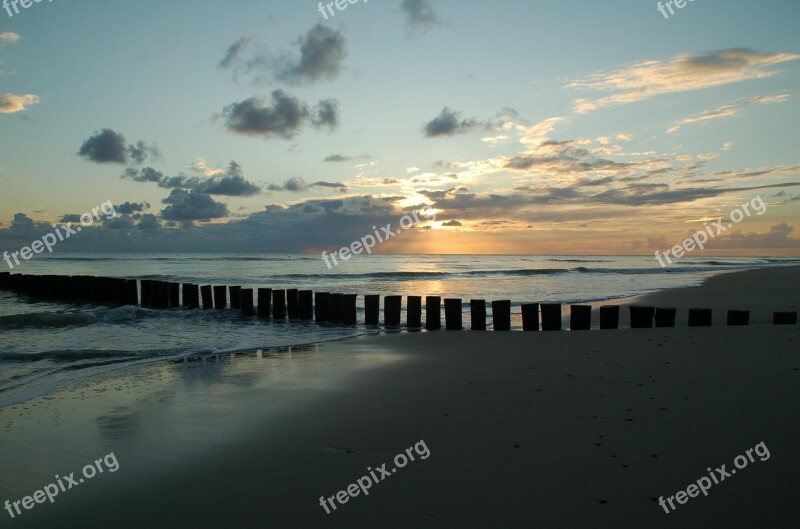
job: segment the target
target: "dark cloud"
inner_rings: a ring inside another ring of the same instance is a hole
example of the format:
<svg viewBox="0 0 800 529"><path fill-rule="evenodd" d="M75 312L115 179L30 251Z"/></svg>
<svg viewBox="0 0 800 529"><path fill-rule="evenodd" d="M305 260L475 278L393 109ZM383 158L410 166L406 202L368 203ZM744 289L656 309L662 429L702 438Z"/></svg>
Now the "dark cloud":
<svg viewBox="0 0 800 529"><path fill-rule="evenodd" d="M254 44L251 38L243 37L229 47L219 65L223 68L233 71L234 80L238 80L241 76L251 76L253 82L260 84L270 81L279 81L297 85L338 78L344 68L344 62L347 56L347 45L345 35L320 23L311 28L306 34L298 38L295 43L296 51L280 54L268 53Z"/></svg>
<svg viewBox="0 0 800 529"><path fill-rule="evenodd" d="M401 11L406 15L407 23L412 30L423 31L435 26L441 25L443 22L432 6L429 0L403 0L401 3Z"/></svg>
<svg viewBox="0 0 800 529"><path fill-rule="evenodd" d="M161 226L157 216L152 214L143 214L137 226L138 229L143 230L160 230Z"/></svg>
<svg viewBox="0 0 800 529"><path fill-rule="evenodd" d="M729 234L724 234L708 242L707 247L711 249L748 249L761 248L765 249L790 248L800 248L800 238L790 236L795 229L786 223L782 223L772 226L767 233L752 233L736 232Z"/></svg>
<svg viewBox="0 0 800 529"><path fill-rule="evenodd" d="M80 219L81 215L79 214L65 214L60 218L60 222L65 223L76 223L80 222Z"/></svg>
<svg viewBox="0 0 800 529"><path fill-rule="evenodd" d="M129 230L134 228L135 224L130 215L124 214L117 217L113 218L109 220L104 220L103 223L104 227L108 229L119 230Z"/></svg>
<svg viewBox="0 0 800 529"><path fill-rule="evenodd" d="M452 220L442 224L443 226L448 227L459 227L463 226L463 224L457 220Z"/></svg>
<svg viewBox="0 0 800 529"><path fill-rule="evenodd" d="M13 230L26 231L34 228L35 224L33 220L23 213L16 213L9 227Z"/></svg>
<svg viewBox="0 0 800 529"><path fill-rule="evenodd" d="M304 83L337 78L341 72L347 55L346 39L342 33L318 23L305 35L299 38L297 42L300 54L298 58L284 58L285 63L278 75L279 79L292 83Z"/></svg>
<svg viewBox="0 0 800 529"><path fill-rule="evenodd" d="M346 162L352 160L352 157L339 154L334 154L327 156L324 160L324 162L333 162L331 163Z"/></svg>
<svg viewBox="0 0 800 529"><path fill-rule="evenodd" d="M111 129L107 128L96 133L85 141L77 153L93 162L102 163L116 163L123 164L127 163L127 156L126 141L123 135L118 133Z"/></svg>
<svg viewBox="0 0 800 529"><path fill-rule="evenodd" d="M155 159L160 158L161 154L156 145L147 145L143 140L127 145L124 135L106 127L83 142L78 152L80 156L97 163L112 163L125 164L129 162L138 165L143 164L148 158Z"/></svg>
<svg viewBox="0 0 800 529"><path fill-rule="evenodd" d="M465 119L461 119L461 113L454 111L446 106L439 115L423 126L426 137L452 136L460 134L464 134L480 127L481 123L474 118Z"/></svg>
<svg viewBox="0 0 800 529"><path fill-rule="evenodd" d="M309 184L307 184L302 178L294 177L289 179L281 185L275 184L271 184L266 188L270 191L280 192L285 191L298 193L315 187L342 189L348 187L343 182L327 182L321 181Z"/></svg>
<svg viewBox="0 0 800 529"><path fill-rule="evenodd" d="M307 104L279 89L272 92L269 104L264 98L255 97L226 106L223 110L222 115L225 120L225 126L229 131L240 134L254 136L263 136L267 138L278 137L285 139L291 139L299 133L310 118L313 125L319 128L324 127L335 129L339 124L338 109L338 102L334 100L328 100L320 101L316 108L312 111Z"/></svg>
<svg viewBox="0 0 800 529"><path fill-rule="evenodd" d="M150 208L150 204L146 202L138 203L132 203L127 201L123 203L115 206L114 208L116 212L122 215L127 214L132 214L144 211Z"/></svg>
<svg viewBox="0 0 800 529"><path fill-rule="evenodd" d="M170 177L148 166L139 170L127 168L121 178L129 178L138 182L150 182L157 183L160 187L169 189L178 188L188 189L201 194L238 197L247 196L253 196L261 193L261 188L245 179L242 173L241 166L232 160L224 173L208 177L190 176L183 174Z"/></svg>
<svg viewBox="0 0 800 529"><path fill-rule="evenodd" d="M164 204L169 204L161 213L162 218L169 221L192 221L196 220L207 221L213 219L222 218L228 216L228 210L226 205L220 202L215 201L211 196L182 189L173 189L168 197L163 200Z"/></svg>

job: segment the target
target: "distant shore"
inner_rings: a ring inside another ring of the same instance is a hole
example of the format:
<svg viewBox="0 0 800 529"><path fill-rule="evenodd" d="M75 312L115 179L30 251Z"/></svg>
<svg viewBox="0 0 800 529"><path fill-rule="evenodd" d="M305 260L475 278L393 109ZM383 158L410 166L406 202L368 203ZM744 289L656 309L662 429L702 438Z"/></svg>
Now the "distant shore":
<svg viewBox="0 0 800 529"><path fill-rule="evenodd" d="M800 399L800 328L766 325L771 310L797 310L800 303L800 266L728 273L709 278L702 286L666 291L637 298L636 303L679 308L679 326L671 329L536 333L451 332L403 333L366 337L328 344L182 362L162 362L96 377L52 396L2 410L4 464L0 485L1 500L18 500L51 481L113 451L120 467L6 522L9 527L59 527L74 517L84 528L327 527L467 528L476 527L782 527L798 514L793 475L800 466L796 412ZM773 457L758 461L667 515L655 499L673 494L725 463L762 441ZM329 514L320 506L320 496L331 497L374 469L423 439L431 455L406 466ZM680 311L700 306L714 309L717 322L726 309L751 309L750 327L687 328Z"/></svg>

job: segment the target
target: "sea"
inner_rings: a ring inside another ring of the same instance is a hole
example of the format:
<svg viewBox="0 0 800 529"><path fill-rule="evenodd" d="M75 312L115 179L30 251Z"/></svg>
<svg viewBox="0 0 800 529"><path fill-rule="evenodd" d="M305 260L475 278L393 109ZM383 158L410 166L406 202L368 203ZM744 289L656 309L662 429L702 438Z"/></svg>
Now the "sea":
<svg viewBox="0 0 800 529"><path fill-rule="evenodd" d="M520 313L520 304L533 302L571 304L627 298L651 292L700 284L707 276L727 271L799 264L799 258L712 258L686 257L663 269L651 256L420 255L360 255L329 269L319 255L248 254L79 254L40 254L11 273L106 276L218 285L239 285L245 288L293 288L356 294L441 296L467 299L512 300L512 313ZM76 380L145 363L312 344L389 331L362 325L347 327L309 322L276 322L243 317L236 311L167 309L44 302L0 290L0 408L47 395ZM359 321L363 323L363 298L358 299ZM513 327L520 328L519 316L513 317Z"/></svg>

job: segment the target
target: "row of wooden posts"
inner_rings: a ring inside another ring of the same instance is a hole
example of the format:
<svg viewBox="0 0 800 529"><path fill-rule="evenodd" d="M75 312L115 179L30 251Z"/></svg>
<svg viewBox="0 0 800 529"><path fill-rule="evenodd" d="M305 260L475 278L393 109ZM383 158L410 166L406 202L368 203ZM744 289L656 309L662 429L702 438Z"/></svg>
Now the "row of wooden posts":
<svg viewBox="0 0 800 529"><path fill-rule="evenodd" d="M144 279L140 280L85 276L28 275L0 273L0 289L15 291L46 299L131 305L160 309L183 307L189 309L233 309L248 317L300 320L349 325L357 325L357 295L294 289L247 288L179 283ZM407 328L442 329L441 310L444 301L445 328L449 330L464 329L462 300L437 296L425 296L425 323L422 322L422 296L407 296L406 311ZM523 331L562 330L562 305L530 303L521 305ZM630 328L675 327L677 310L673 308L630 306ZM492 301L492 326L495 331L506 331L511 329L511 300ZM402 295L383 296L385 327L401 326ZM570 330L590 330L592 322L592 307L588 305L570 305ZM485 300L470 300L471 330L487 330L487 304ZM364 324L379 325L381 295L364 295ZM619 329L620 306L616 305L599 307L600 329ZM712 309L689 309L687 325L695 327L712 326ZM749 325L749 310L730 310L727 314L727 326ZM797 312L773 312L773 323L777 325L797 324Z"/></svg>

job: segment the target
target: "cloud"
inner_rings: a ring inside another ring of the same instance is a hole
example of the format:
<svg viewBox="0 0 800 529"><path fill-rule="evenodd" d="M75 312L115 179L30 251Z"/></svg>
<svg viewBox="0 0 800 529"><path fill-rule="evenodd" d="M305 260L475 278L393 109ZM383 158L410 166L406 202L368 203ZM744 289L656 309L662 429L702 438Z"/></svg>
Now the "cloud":
<svg viewBox="0 0 800 529"><path fill-rule="evenodd" d="M300 53L299 58L285 58L283 67L278 74L279 79L292 83L307 83L337 78L341 72L347 55L346 39L342 33L318 23L305 35L299 38L297 42Z"/></svg>
<svg viewBox="0 0 800 529"><path fill-rule="evenodd" d="M213 219L222 218L228 216L228 210L226 205L216 201L208 195L180 189L173 189L168 197L163 200L164 204L169 204L165 209L161 211L161 216L164 220L173 221L193 221L195 220L206 221Z"/></svg>
<svg viewBox="0 0 800 529"><path fill-rule="evenodd" d="M124 135L109 128L105 128L97 132L83 143L79 150L78 155L97 163L112 163L125 164L129 162L139 166L150 158L157 159L161 157L160 151L156 145L148 145L141 141L128 145Z"/></svg>
<svg viewBox="0 0 800 529"><path fill-rule="evenodd" d="M688 54L678 55L668 62L662 62L655 60L644 61L612 72L600 72L583 79L570 82L567 86L574 89L601 91L612 91L618 93L597 99L579 99L575 101L574 110L578 113L583 113L609 106L633 103L664 94L678 93L735 83L747 80L771 77L777 73L764 69L788 61L800 59L800 55L788 53L762 53L749 49L727 49L696 55Z"/></svg>
<svg viewBox="0 0 800 529"><path fill-rule="evenodd" d="M204 158L200 157L192 163L189 167L193 170L201 173L208 177L215 176L226 173L223 168L213 168L208 166L206 161Z"/></svg>
<svg viewBox="0 0 800 529"><path fill-rule="evenodd" d="M344 63L348 54L346 38L343 33L318 23L305 34L299 37L295 43L296 51L279 54L271 54L258 48L251 38L243 37L229 47L219 64L221 68L233 70L234 81L245 75L251 76L253 82L259 84L269 81L280 81L295 85L310 84L321 81L336 79L344 69Z"/></svg>
<svg viewBox="0 0 800 529"><path fill-rule="evenodd" d="M224 58L220 61L219 66L223 68L226 68L234 66L244 49L252 43L252 38L248 37L243 37L229 47Z"/></svg>
<svg viewBox="0 0 800 529"><path fill-rule="evenodd" d="M200 194L239 197L257 195L261 193L261 187L245 179L240 165L234 161L230 161L227 169L210 177L194 177L183 174L170 177L157 170L150 167L145 167L139 170L128 167L121 177L144 183L157 183L159 187L170 189L175 188L189 189Z"/></svg>
<svg viewBox="0 0 800 529"><path fill-rule="evenodd" d="M345 162L352 160L353 158L349 156L338 154L333 154L326 157L323 161L326 162L336 163Z"/></svg>
<svg viewBox="0 0 800 529"><path fill-rule="evenodd" d="M10 226L11 230L27 231L32 229L36 226L33 220L23 213L18 213L14 215L14 216Z"/></svg>
<svg viewBox="0 0 800 529"><path fill-rule="evenodd" d="M432 6L429 0L402 0L400 7L402 12L406 15L407 24L412 30L423 31L442 24L442 20Z"/></svg>
<svg viewBox="0 0 800 529"><path fill-rule="evenodd" d="M296 136L309 120L316 127L334 129L339 126L338 101L328 99L319 102L316 108L310 109L307 104L279 89L272 92L269 104L264 98L255 97L226 106L222 112L226 127L229 131L239 134L253 136L262 136L268 138L277 137L285 139L290 139Z"/></svg>
<svg viewBox="0 0 800 529"><path fill-rule="evenodd" d="M481 123L474 118L464 119L461 118L461 113L450 109L449 107L445 107L439 115L424 125L424 131L426 136L430 138L444 136L452 136L467 133L480 127Z"/></svg>
<svg viewBox="0 0 800 529"><path fill-rule="evenodd" d="M302 178L294 177L289 179L281 185L275 184L270 184L267 188L269 191L284 192L284 191L298 193L316 187L340 189L346 189L347 185L341 182L329 182L321 181L309 184L307 184Z"/></svg>
<svg viewBox="0 0 800 529"><path fill-rule="evenodd" d="M786 102L791 98L790 93L777 93L777 94L753 96L739 99L729 104L718 107L714 109L705 111L695 116L686 118L678 122L667 131L671 134L678 132L680 128L686 125L703 122L711 120L736 116L743 109L749 106L756 105L762 105Z"/></svg>
<svg viewBox="0 0 800 529"><path fill-rule="evenodd" d="M157 216L152 214L144 214L138 223L137 228L141 230L160 230L161 226L160 222Z"/></svg>
<svg viewBox="0 0 800 529"><path fill-rule="evenodd" d="M0 43L15 43L22 38L20 35L14 32L0 32Z"/></svg>
<svg viewBox="0 0 800 529"><path fill-rule="evenodd" d="M712 249L753 249L757 248L770 249L800 248L800 238L790 236L795 229L786 223L782 223L771 226L768 232L763 233L745 232L738 231L730 234L724 234L710 241L707 246Z"/></svg>
<svg viewBox="0 0 800 529"><path fill-rule="evenodd" d="M136 203L127 202L114 206L114 210L119 214L131 214L145 211L145 210L149 209L150 205L148 202Z"/></svg>
<svg viewBox="0 0 800 529"><path fill-rule="evenodd" d="M40 100L38 96L31 94L26 94L0 93L0 113L6 113L8 114L20 112L25 110L32 105L38 104Z"/></svg>
<svg viewBox="0 0 800 529"><path fill-rule="evenodd" d="M459 227L463 226L463 224L457 220L452 220L442 224L442 226L447 227Z"/></svg>

